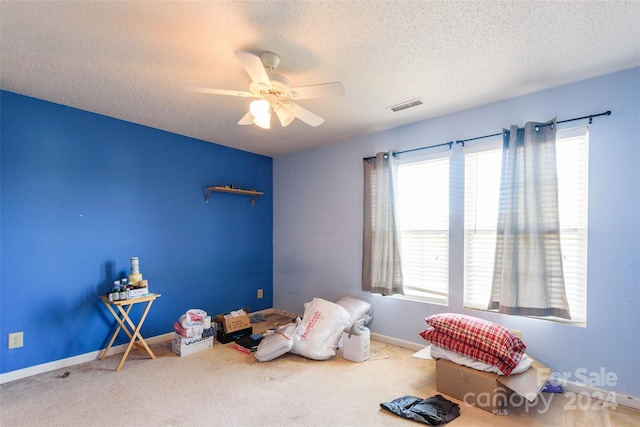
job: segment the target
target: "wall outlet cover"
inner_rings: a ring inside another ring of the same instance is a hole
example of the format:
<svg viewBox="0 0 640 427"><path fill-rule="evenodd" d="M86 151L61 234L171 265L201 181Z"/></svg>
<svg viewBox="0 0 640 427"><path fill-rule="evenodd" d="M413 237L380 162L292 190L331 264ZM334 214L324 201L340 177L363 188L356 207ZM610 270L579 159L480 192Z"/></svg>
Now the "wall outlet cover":
<svg viewBox="0 0 640 427"><path fill-rule="evenodd" d="M17 332L15 333L11 333L9 334L8 343L8 349L12 349L19 348L23 347L23 332Z"/></svg>

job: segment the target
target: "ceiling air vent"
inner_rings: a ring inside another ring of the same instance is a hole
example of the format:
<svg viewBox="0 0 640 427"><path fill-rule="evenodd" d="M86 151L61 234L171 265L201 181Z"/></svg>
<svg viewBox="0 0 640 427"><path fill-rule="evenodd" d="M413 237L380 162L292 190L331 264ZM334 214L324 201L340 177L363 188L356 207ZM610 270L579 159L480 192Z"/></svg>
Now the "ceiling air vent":
<svg viewBox="0 0 640 427"><path fill-rule="evenodd" d="M392 106L386 108L390 109L395 112L402 110L420 105L424 104L423 103L421 98L411 100Z"/></svg>

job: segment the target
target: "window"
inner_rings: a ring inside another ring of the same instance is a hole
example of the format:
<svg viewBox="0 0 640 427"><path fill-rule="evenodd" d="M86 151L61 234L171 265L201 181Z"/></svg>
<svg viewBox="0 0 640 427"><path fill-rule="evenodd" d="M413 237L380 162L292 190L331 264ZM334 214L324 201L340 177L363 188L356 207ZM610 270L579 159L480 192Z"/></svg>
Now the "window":
<svg viewBox="0 0 640 427"><path fill-rule="evenodd" d="M465 228L464 251L464 306L468 308L486 310L490 296L495 244L500 182L501 156L501 142L479 145L465 149L465 211L464 218ZM557 158L559 210L563 264L567 297L569 303L572 323L586 324L587 209L588 179L588 127L558 131L556 149Z"/></svg>
<svg viewBox="0 0 640 427"><path fill-rule="evenodd" d="M408 160L401 163L398 170L398 214L401 237L401 258L405 297L443 304L448 304L449 250L449 153L440 153L435 157Z"/></svg>

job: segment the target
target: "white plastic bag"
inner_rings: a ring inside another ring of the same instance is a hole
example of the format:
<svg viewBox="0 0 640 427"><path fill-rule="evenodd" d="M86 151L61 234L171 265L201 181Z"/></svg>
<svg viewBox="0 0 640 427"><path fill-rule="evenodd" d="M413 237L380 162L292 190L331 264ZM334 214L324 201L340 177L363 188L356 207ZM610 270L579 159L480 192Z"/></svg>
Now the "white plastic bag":
<svg viewBox="0 0 640 427"><path fill-rule="evenodd" d="M206 311L199 309L189 309L185 314L180 317L179 321L182 326L186 329L197 325L202 327L204 320L207 315Z"/></svg>
<svg viewBox="0 0 640 427"><path fill-rule="evenodd" d="M335 356L337 346L344 328L349 325L350 315L344 308L337 304L318 298L314 298L311 302L305 303L305 309L303 319L296 328L294 334L294 344L290 351L295 354L298 354L316 360L325 360Z"/></svg>
<svg viewBox="0 0 640 427"><path fill-rule="evenodd" d="M194 325L186 328L182 326L181 322L179 321L174 323L174 329L177 333L183 337L188 338L194 338L202 336L204 329L202 324L198 325ZM182 315L181 318L182 320Z"/></svg>
<svg viewBox="0 0 640 427"><path fill-rule="evenodd" d="M204 320L207 315L206 311L199 309L189 309L186 313L179 317L178 321L174 323L174 330L183 337L188 338L193 338L202 336L204 329Z"/></svg>
<svg viewBox="0 0 640 427"><path fill-rule="evenodd" d="M270 361L290 351L294 342L293 337L296 326L296 324L292 323L279 328L271 334L264 337L260 342L255 354L256 359L262 362Z"/></svg>

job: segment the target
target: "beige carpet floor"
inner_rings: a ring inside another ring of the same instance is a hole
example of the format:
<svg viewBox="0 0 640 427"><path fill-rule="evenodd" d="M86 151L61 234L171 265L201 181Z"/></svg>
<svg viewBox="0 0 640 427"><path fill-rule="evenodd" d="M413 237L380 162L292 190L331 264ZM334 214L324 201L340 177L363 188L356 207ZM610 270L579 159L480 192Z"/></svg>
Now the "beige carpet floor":
<svg viewBox="0 0 640 427"><path fill-rule="evenodd" d="M0 423L3 427L24 426L343 426L411 426L420 424L399 417L381 409L379 404L407 395L426 398L437 394L435 379L435 362L411 357L415 351L372 341L372 357L363 363L354 363L337 356L327 361L314 361L291 353L264 364L227 344L215 343L212 349L180 358L171 351L170 341L151 346L158 359L152 361L144 351L133 351L119 373L114 371L122 355L109 356L105 361L98 360L4 384L0 388ZM600 405L588 410L567 409L568 400L563 395L555 395L548 410L541 405L529 409L519 408L510 409L508 415L498 416L451 399L461 405L461 416L447 425L455 427L470 426L640 426L640 411L623 407L607 408ZM267 325L276 321L270 315ZM266 328L264 324L254 329Z"/></svg>

